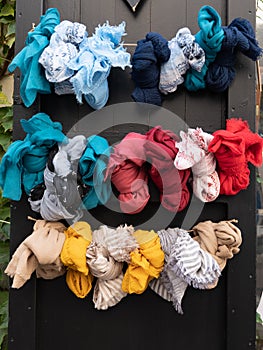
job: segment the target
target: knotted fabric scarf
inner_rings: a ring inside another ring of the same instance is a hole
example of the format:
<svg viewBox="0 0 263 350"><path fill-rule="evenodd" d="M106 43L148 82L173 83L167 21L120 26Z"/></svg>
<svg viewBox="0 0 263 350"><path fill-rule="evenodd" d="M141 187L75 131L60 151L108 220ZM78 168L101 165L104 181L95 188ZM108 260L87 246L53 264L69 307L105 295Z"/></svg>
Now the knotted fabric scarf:
<svg viewBox="0 0 263 350"><path fill-rule="evenodd" d="M148 187L148 177L144 163L146 160L145 150L144 146L146 141L146 136L136 133L131 132L125 136L119 144L115 145L109 160L105 176L106 179L111 179L111 181L119 192L118 198L120 202L120 207L123 212L133 214L140 212L146 205L150 197Z"/></svg>
<svg viewBox="0 0 263 350"><path fill-rule="evenodd" d="M146 39L139 40L131 61L132 67L132 78L136 86L131 96L137 102L141 102L153 104L161 106L162 101L161 93L158 88L159 83L160 69L161 64L167 62L170 57L170 50L168 46L168 41L158 33L150 32L146 35Z"/></svg>
<svg viewBox="0 0 263 350"><path fill-rule="evenodd" d="M144 145L146 156L148 161L151 165L150 169L148 172L153 181L159 189L161 202L166 209L172 212L182 211L189 203L190 193L187 187L187 182L190 175L190 170L177 170L174 166L174 160L178 151L175 145L179 139L171 130L163 130L160 126L156 126L146 133L146 141Z"/></svg>
<svg viewBox="0 0 263 350"><path fill-rule="evenodd" d="M23 129L27 134L24 140L18 140L12 143L3 157L0 166L0 185L3 190L3 197L15 200L20 200L22 193L22 184L26 193L29 194L31 189L37 185L43 183L43 174L50 149L58 142L61 143L67 143L68 141L67 137L62 132L62 125L58 122L52 122L49 116L44 113L37 113L27 121L23 119L20 121Z"/></svg>
<svg viewBox="0 0 263 350"><path fill-rule="evenodd" d="M123 69L130 66L130 55L123 46L121 39L125 34L125 22L120 23L118 26L111 26L108 21L101 26L100 25L95 29L95 33L90 37L86 37L79 46L79 53L67 63L68 68L78 72L70 79L78 102L82 103L82 94L87 102L93 109L101 109L107 102L109 95L109 91L107 79L111 69L111 67L120 67Z"/></svg>
<svg viewBox="0 0 263 350"><path fill-rule="evenodd" d="M219 130L213 133L214 138L210 143L208 149L211 152L213 152L217 160L217 169L220 181L220 194L231 195L235 195L241 190L246 189L249 184L249 178L250 172L247 163L245 155L245 140L240 136L229 131L225 130Z"/></svg>
<svg viewBox="0 0 263 350"><path fill-rule="evenodd" d="M159 85L159 89L162 93L167 94L176 91L178 85L182 84L184 81L184 75L190 67L200 72L205 62L205 54L202 48L195 42L195 38L190 31L188 27L179 29L175 37L168 42L168 46L171 52L169 60L161 65L160 74Z"/></svg>
<svg viewBox="0 0 263 350"><path fill-rule="evenodd" d="M40 22L33 31L29 32L25 43L25 47L17 54L9 65L8 69L11 73L18 67L21 73L20 94L25 106L28 107L32 105L37 97L37 93L47 94L51 92L49 81L46 80L43 68L38 61L40 56L45 48L48 44L55 27L60 23L60 16L58 10L55 8L49 8L44 15L40 17Z"/></svg>
<svg viewBox="0 0 263 350"><path fill-rule="evenodd" d="M220 267L221 271L225 268L228 259L231 259L236 254L240 251L240 246L242 242L242 237L241 232L238 227L233 224L237 222L236 220L231 220L227 221L221 221L216 223L209 221L201 222L193 227L194 236L195 234L194 240L198 242L201 248L213 256L213 257L217 262Z"/></svg>
<svg viewBox="0 0 263 350"><path fill-rule="evenodd" d="M108 200L110 196L111 192L111 186L110 182L104 179L106 170L110 155L111 149L106 139L100 136L96 135L91 135L87 140L87 145L85 150L80 158L79 163L78 171L80 175L83 186L88 188L87 194L82 198L83 203L83 207L88 210L93 208L101 204L105 204Z"/></svg>
<svg viewBox="0 0 263 350"><path fill-rule="evenodd" d="M104 237L104 243L109 253L116 261L121 262L125 262L130 263L130 253L139 247L139 245L135 238L133 234L134 228L131 226L123 225L125 226L120 226L115 229L112 229L106 226L102 226L101 229L105 230Z"/></svg>
<svg viewBox="0 0 263 350"><path fill-rule="evenodd" d="M259 135L252 133L248 126L247 122L233 118L233 120L228 120L226 130L219 130L213 133L214 138L209 145L208 150L214 153L217 160L217 165L220 182L220 194L233 195L237 194L241 190L246 189L249 184L249 179L250 171L248 167L248 161L257 166L262 163L262 139Z"/></svg>
<svg viewBox="0 0 263 350"><path fill-rule="evenodd" d="M193 240L187 231L177 228L172 229L158 231L158 234L160 238L162 248L165 253L165 263L164 268L160 275L158 284L152 284L151 288L164 298L173 302L173 305L178 313L183 313L181 304L186 289L188 285L192 285L194 288L203 289L209 289L217 282L221 272L216 260L207 252L200 248L199 244Z"/></svg>
<svg viewBox="0 0 263 350"><path fill-rule="evenodd" d="M110 254L106 244L105 240L109 233L111 233L112 229L108 229L107 226L102 226L97 230L93 231L93 240L86 253L87 263L92 274L97 280L94 288L93 301L96 309L105 310L117 304L127 294L122 290L121 286L123 278L123 263L115 260Z"/></svg>
<svg viewBox="0 0 263 350"><path fill-rule="evenodd" d="M53 158L52 163L48 163L44 172L44 182L45 188L41 199L37 198L34 202L32 195L33 190L28 200L33 210L41 213L42 218L51 221L57 221L61 219L69 219L74 221L78 221L82 217L83 213L81 207L80 208L82 198L79 189L79 182L77 176L78 162L86 146L86 138L82 135L78 135L70 139L68 145L59 145L58 149ZM53 171L50 170L51 167Z"/></svg>
<svg viewBox="0 0 263 350"><path fill-rule="evenodd" d="M196 91L200 89L204 89L206 85L205 82L205 78L208 68L209 64L215 60L217 54L221 49L222 42L224 38L224 32L221 26L221 19L219 15L215 9L211 6L205 5L199 10L198 17L198 23L200 30L195 36L195 40L201 47L205 53L205 63L202 68L203 69L199 72L191 68L187 72L185 83L185 87L190 91Z"/></svg>
<svg viewBox="0 0 263 350"><path fill-rule="evenodd" d="M12 288L21 288L30 278L33 272L36 271L37 277L41 277L47 279L52 279L60 276L64 274L65 270L59 256L65 239L64 232L66 228L63 224L58 222L52 223L42 220L37 220L35 224L34 223L33 233L26 238L19 246L14 253L5 271L6 274L13 279Z"/></svg>
<svg viewBox="0 0 263 350"><path fill-rule="evenodd" d="M65 231L65 235L66 239L62 248L60 257L63 263L67 268L66 282L71 291L79 298L85 298L90 291L92 287L92 282L93 278L90 272L86 262L86 251L92 240L92 234L90 226L88 223L80 221L71 226Z"/></svg>
<svg viewBox="0 0 263 350"><path fill-rule="evenodd" d="M222 42L221 50L218 53L214 62L210 65L209 65L206 77L206 84L209 89L215 92L221 92L226 90L231 84L235 76L235 68L236 56L239 51L254 61L258 60L262 55L262 48L260 48L256 39L254 30L251 24L247 19L241 18L235 18L227 27L223 27L224 33L224 38Z"/></svg>
<svg viewBox="0 0 263 350"><path fill-rule="evenodd" d="M78 135L70 139L68 145L59 145L59 148L53 159L54 170L55 174L53 181L57 195L62 204L67 210L71 211L78 210L80 206L81 200L81 196L79 192L79 187L77 175L79 161L83 153L86 148L86 137L82 135Z"/></svg>
<svg viewBox="0 0 263 350"><path fill-rule="evenodd" d="M155 278L158 278L163 268L164 264L164 253L161 247L160 240L156 232L152 231L138 230L133 234L139 244L139 248L134 251L130 252L130 262L125 273L123 278L122 287L123 291L130 294L134 293L139 294L143 293L147 288L150 281Z"/></svg>
<svg viewBox="0 0 263 350"><path fill-rule="evenodd" d="M214 136L204 132L201 128L191 129L190 127L187 132L181 131L180 134L182 141L176 143L176 146L179 150L175 158L174 164L176 168L182 170L191 168L193 175L193 192L201 201L206 202L214 201L218 197L220 190L220 183L216 168L216 160L213 153L208 151L208 146Z"/></svg>
<svg viewBox="0 0 263 350"><path fill-rule="evenodd" d="M232 132L236 135L240 136L244 139L245 143L245 153L246 161L252 163L253 165L258 167L262 165L262 155L263 139L259 134L255 133L250 130L248 122L244 120L236 118L226 120L226 130Z"/></svg>
<svg viewBox="0 0 263 350"><path fill-rule="evenodd" d="M78 46L83 39L87 36L86 26L77 22L73 23L67 20L65 20L55 27L54 32L51 36L49 45L45 48L40 57L39 61L45 69L45 74L48 81L56 83L57 82L61 82L68 79L76 73L71 69L67 67L67 63L77 55L78 51Z"/></svg>

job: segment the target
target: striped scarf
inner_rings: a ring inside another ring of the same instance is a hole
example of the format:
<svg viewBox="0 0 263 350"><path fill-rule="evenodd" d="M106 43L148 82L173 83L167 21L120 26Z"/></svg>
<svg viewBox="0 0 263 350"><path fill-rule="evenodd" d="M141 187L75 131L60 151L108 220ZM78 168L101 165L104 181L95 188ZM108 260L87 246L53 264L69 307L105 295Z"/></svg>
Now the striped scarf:
<svg viewBox="0 0 263 350"><path fill-rule="evenodd" d="M186 289L188 285L192 286L199 289L207 289L216 283L221 272L220 268L214 258L208 253L202 250L197 242L193 240L187 231L177 228L158 231L162 247L165 254L165 265L158 282L152 282L150 285L155 292L165 299L172 302L174 307L178 313L183 313L181 303Z"/></svg>

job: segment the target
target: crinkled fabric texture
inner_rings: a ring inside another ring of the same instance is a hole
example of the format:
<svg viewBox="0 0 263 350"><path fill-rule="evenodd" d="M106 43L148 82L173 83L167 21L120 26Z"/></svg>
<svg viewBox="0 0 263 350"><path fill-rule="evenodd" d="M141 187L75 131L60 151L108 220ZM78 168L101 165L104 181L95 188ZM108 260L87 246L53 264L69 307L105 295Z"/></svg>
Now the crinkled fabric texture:
<svg viewBox="0 0 263 350"><path fill-rule="evenodd" d="M66 145L59 145L59 148L53 159L53 162L55 175L53 179L53 183L58 197L60 201L65 208L70 211L78 211L82 200L79 190L78 167L79 161L83 153L86 148L86 137L82 135L78 135L69 140L69 143Z"/></svg>
<svg viewBox="0 0 263 350"><path fill-rule="evenodd" d="M34 102L38 93L47 94L51 92L50 84L45 77L45 74L42 66L38 61L44 49L48 46L50 39L55 27L60 23L60 16L58 10L55 8L49 8L44 15L40 17L40 22L32 32L29 32L25 43L25 47L17 54L9 65L8 69L11 73L17 68L19 68L21 73L20 82L20 95L26 107L30 107Z"/></svg>
<svg viewBox="0 0 263 350"><path fill-rule="evenodd" d="M209 254L201 249L199 245L193 240L187 231L177 228L173 229L169 228L166 230L162 230L158 232L160 239L162 248L165 254L165 264L157 283L152 282L151 287L154 290L161 296L169 301L172 301L174 307L178 313L183 313L182 306L182 300L186 289L188 285L192 285L194 288L205 289L211 288L212 285L216 284L221 273L220 269L215 259Z"/></svg>
<svg viewBox="0 0 263 350"><path fill-rule="evenodd" d="M177 142L176 145L178 152L174 161L175 168L182 170L191 168L193 175L193 191L197 198L204 202L214 201L218 196L220 192L220 181L216 169L216 160L213 153L208 151L208 146L213 138L213 136L205 132L200 128L193 129L189 127L187 133L183 131L180 132L181 142Z"/></svg>
<svg viewBox="0 0 263 350"><path fill-rule="evenodd" d="M155 278L158 278L163 268L164 264L164 253L161 247L160 240L157 234L152 230L150 231L138 230L134 232L134 236L139 244L139 249L136 250L130 253L130 262L125 273L123 278L122 287L123 291L130 294L134 293L139 294L143 293L147 288L150 281Z"/></svg>
<svg viewBox="0 0 263 350"><path fill-rule="evenodd" d="M44 67L46 79L50 82L54 83L61 82L69 78L74 75L74 70L68 68L67 63L77 55L78 51L75 45L71 43L66 43L62 41L60 37L57 33L53 33L51 37L49 46L44 50L39 59L39 63Z"/></svg>
<svg viewBox="0 0 263 350"><path fill-rule="evenodd" d="M221 50L218 53L214 62L210 65L209 65L206 77L206 86L211 90L215 92L221 92L226 90L231 84L235 76L235 68L236 56L239 51L256 62L262 55L262 48L260 48L256 39L254 30L251 24L247 19L241 18L235 18L227 27L223 27L224 33L224 38L222 42Z"/></svg>
<svg viewBox="0 0 263 350"><path fill-rule="evenodd" d="M252 133L246 121L241 121L243 120L233 118L233 119L227 121L227 126L226 130L219 130L213 133L214 139L209 143L208 151L213 152L217 160L217 167L220 180L220 194L233 195L237 194L239 191L247 188L250 181L249 177L250 173L248 166L248 162L250 162L254 165L258 165L262 163L262 139L259 135Z"/></svg>
<svg viewBox="0 0 263 350"><path fill-rule="evenodd" d="M262 156L263 138L258 134L251 131L248 122L244 120L236 118L232 118L227 120L226 125L226 130L232 132L236 135L240 136L244 139L245 143L245 153L246 161L249 162L255 166L258 167L262 165Z"/></svg>
<svg viewBox="0 0 263 350"><path fill-rule="evenodd" d="M12 143L3 157L0 166L0 185L3 190L3 197L15 200L20 200L22 193L22 187L24 188L26 193L29 194L32 189L39 184L43 183L43 174L50 149L57 143L67 143L68 141L67 137L62 132L62 125L58 122L53 122L47 114L43 113L37 113L27 121L23 119L20 121L23 129L27 134L24 140L17 140Z"/></svg>
<svg viewBox="0 0 263 350"><path fill-rule="evenodd" d="M100 109L106 104L109 95L107 79L110 72L111 66L109 59L107 57L103 56L96 57L93 53L86 49L87 50L81 50L77 56L67 64L69 65L67 66L76 71L76 73L70 80L78 102L82 103L82 95L84 95L86 100L93 98L94 102L90 106L95 109Z"/></svg>
<svg viewBox="0 0 263 350"><path fill-rule="evenodd" d="M151 178L160 191L160 199L163 207L172 212L182 211L188 205L190 198L190 193L187 186L187 182L191 173L188 169L184 170L177 170L174 166L174 160L178 151L175 145L179 139L171 130L163 130L160 126L156 126L146 133L146 141L144 147L147 159L151 166L148 172Z"/></svg>
<svg viewBox="0 0 263 350"><path fill-rule="evenodd" d="M109 95L108 81L107 80L111 67L121 67L123 70L126 67L130 67L130 55L123 46L121 39L125 34L125 22L120 23L118 26L111 26L107 20L101 27L100 25L95 29L95 33L90 37L84 39L79 46L79 53L71 60L67 63L67 67L77 72L70 80L78 102L82 103L82 96L84 95L85 100L92 108L97 110L103 108L107 102Z"/></svg>
<svg viewBox="0 0 263 350"><path fill-rule="evenodd" d="M139 40L131 61L132 67L132 78L135 83L135 88L131 96L135 102L141 102L158 105L162 105L162 97L158 87L159 83L160 69L161 64L167 62L170 57L171 52L168 46L168 41L159 34L157 33L151 32L146 35L146 39Z"/></svg>
<svg viewBox="0 0 263 350"><path fill-rule="evenodd" d="M214 138L209 145L209 151L214 153L217 160L217 171L219 176L220 182L220 194L230 195L234 195L242 190L247 188L249 184L249 179L250 171L247 165L245 154L245 143L243 138L230 132L226 130L219 130L213 133Z"/></svg>
<svg viewBox="0 0 263 350"><path fill-rule="evenodd" d="M121 210L126 213L134 214L142 211L148 202L150 197L148 186L148 177L145 166L146 156L144 147L146 140L146 136L136 133L131 132L125 136L119 144L115 145L107 166L107 170L105 176L106 179L110 180L119 192L118 198Z"/></svg>
<svg viewBox="0 0 263 350"><path fill-rule="evenodd" d="M204 89L206 85L205 81L205 77L207 73L208 67L215 59L217 54L221 49L222 42L224 38L224 31L221 26L221 19L219 15L215 9L211 6L205 5L199 10L198 17L198 23L200 30L195 36L195 40L201 47L205 53L205 63L202 68L200 72L193 70L192 68L188 70L185 80L185 87L190 91L196 91L200 89Z"/></svg>
<svg viewBox="0 0 263 350"><path fill-rule="evenodd" d="M65 231L65 235L66 239L62 248L60 257L63 263L67 268L67 273L66 280L67 284L70 289L76 296L80 298L84 298L90 291L92 287L92 282L93 278L90 272L86 262L86 251L92 240L92 234L91 229L89 224L85 222L77 222Z"/></svg>
<svg viewBox="0 0 263 350"><path fill-rule="evenodd" d="M93 241L88 248L86 253L87 263L91 272L97 279L94 289L93 296L93 300L95 308L101 310L105 310L117 304L127 293L124 292L121 287L123 278L123 262L116 261L110 253L107 245L107 241L109 244L112 231L113 230L104 225L97 230L93 230Z"/></svg>
<svg viewBox="0 0 263 350"><path fill-rule="evenodd" d="M227 221L221 221L216 223L209 221L201 222L193 227L194 236L194 240L199 243L200 247L205 251L212 255L217 262L220 267L221 271L225 268L228 259L231 259L236 254L240 252L240 246L242 242L242 235L240 229L234 224L235 220L231 220Z"/></svg>
<svg viewBox="0 0 263 350"><path fill-rule="evenodd" d="M179 29L175 37L168 42L168 46L171 52L169 60L161 65L160 72L159 86L159 90L164 94L172 93L177 90L177 86L184 82L184 75L191 66L194 70L201 71L201 70L205 62L205 54L202 48L195 42L195 38L190 31L188 27Z"/></svg>
<svg viewBox="0 0 263 350"><path fill-rule="evenodd" d="M77 209L71 210L67 210L65 206L62 203L57 195L55 186L54 185L54 181L55 173L50 171L48 165L44 171L44 182L45 188L43 196L40 200L33 201L31 195L28 199L32 209L33 210L40 213L42 218L49 221L56 221L64 219L67 220L77 221L81 218L83 214L81 210Z"/></svg>
<svg viewBox="0 0 263 350"><path fill-rule="evenodd" d="M61 219L70 219L74 221L78 221L82 217L83 213L81 208L82 196L83 194L79 185L80 181L77 173L79 160L83 153L86 147L86 138L82 135L78 135L69 140L68 144L64 145L59 145L57 151L55 152L51 162L48 161L44 174L44 185L45 187L41 198L38 197L33 200L35 189L30 193L29 202L33 211L40 212L44 219L52 221L57 221Z"/></svg>
<svg viewBox="0 0 263 350"><path fill-rule="evenodd" d="M59 95L74 94L73 86L71 82L69 80L65 80L63 81L58 83L54 83L54 89L56 94Z"/></svg>
<svg viewBox="0 0 263 350"><path fill-rule="evenodd" d="M130 263L130 253L139 247L138 243L133 235L134 229L132 226L128 226L126 225L117 227L116 229L112 229L105 225L100 227L100 233L103 238L103 242L109 253L111 257L113 257L115 261L120 262L125 262Z"/></svg>
<svg viewBox="0 0 263 350"><path fill-rule="evenodd" d="M83 186L88 188L87 194L82 198L84 208L88 210L93 208L101 204L105 204L108 200L110 196L111 192L111 185L110 181L105 180L105 175L111 151L111 149L106 139L97 135L93 135L87 138L87 145L85 150L79 161L78 171L80 175L82 182Z"/></svg>
<svg viewBox="0 0 263 350"><path fill-rule="evenodd" d="M52 223L42 220L37 220L35 224L34 223L33 233L26 238L19 246L14 253L8 265L5 270L5 272L9 277L13 278L12 288L21 288L30 278L33 272L36 271L37 277L41 277L46 279L50 279L58 277L64 274L65 270L59 256L65 240L64 231L67 228L60 222Z"/></svg>

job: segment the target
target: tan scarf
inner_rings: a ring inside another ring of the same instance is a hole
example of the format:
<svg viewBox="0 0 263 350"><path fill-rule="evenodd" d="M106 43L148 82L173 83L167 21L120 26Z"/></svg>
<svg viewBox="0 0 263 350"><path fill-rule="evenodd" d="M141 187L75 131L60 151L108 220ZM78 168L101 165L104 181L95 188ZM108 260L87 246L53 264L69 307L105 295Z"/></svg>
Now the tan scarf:
<svg viewBox="0 0 263 350"><path fill-rule="evenodd" d="M233 224L238 221L233 219L228 221L221 221L217 223L210 221L201 222L193 227L194 237L193 239L197 241L200 245L202 249L210 253L215 259L219 265L221 270L222 271L226 265L227 260L232 258L236 254L240 251L239 246L241 245L242 241L241 231Z"/></svg>
<svg viewBox="0 0 263 350"><path fill-rule="evenodd" d="M51 279L64 274L65 270L59 257L65 238L64 231L66 228L61 222L48 222L44 220L37 220L33 228L33 233L24 240L15 251L5 271L6 274L13 279L12 288L20 288L29 280L33 272L36 271L37 277L41 277L47 279Z"/></svg>

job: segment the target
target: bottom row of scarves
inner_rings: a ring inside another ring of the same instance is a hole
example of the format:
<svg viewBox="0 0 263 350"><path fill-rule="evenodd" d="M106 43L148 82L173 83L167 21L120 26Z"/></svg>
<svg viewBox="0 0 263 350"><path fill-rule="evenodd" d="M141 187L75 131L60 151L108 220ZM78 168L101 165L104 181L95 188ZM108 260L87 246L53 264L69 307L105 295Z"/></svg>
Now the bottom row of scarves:
<svg viewBox="0 0 263 350"><path fill-rule="evenodd" d="M172 303L176 311L182 315L182 300L188 285L200 289L212 289L218 284L218 280L228 260L238 253L242 240L241 230L234 224L238 221L234 220L216 222L209 221L199 222L190 232L179 228L170 228L157 231L136 230L131 226L124 225L114 228L103 225L93 232L88 222L78 221L68 228L60 222L50 222L43 220L36 220L32 233L19 246L14 253L4 273L13 278L12 288L21 288L31 277L35 271L38 278L53 279L65 274L68 287L78 298L85 298L93 289L93 300L95 308L99 310L105 310L115 305L128 294L141 294L149 287L164 299Z"/></svg>

